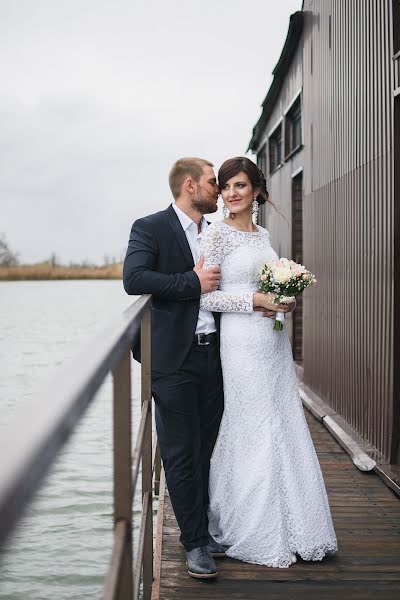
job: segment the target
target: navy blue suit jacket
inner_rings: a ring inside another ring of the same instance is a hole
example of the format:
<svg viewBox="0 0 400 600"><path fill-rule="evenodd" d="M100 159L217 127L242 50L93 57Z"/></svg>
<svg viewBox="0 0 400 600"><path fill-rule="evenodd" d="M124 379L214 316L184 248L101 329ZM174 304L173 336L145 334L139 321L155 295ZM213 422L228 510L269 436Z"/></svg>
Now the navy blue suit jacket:
<svg viewBox="0 0 400 600"><path fill-rule="evenodd" d="M173 208L169 206L166 210L138 219L132 226L129 243L124 263L123 274L124 287L127 293L132 295L153 294L152 315L152 370L162 373L170 373L181 367L192 345L198 318L201 289L199 278L193 270L194 264L190 248L185 233ZM133 356L140 361L140 336L133 343ZM215 315L217 328L219 315Z"/></svg>

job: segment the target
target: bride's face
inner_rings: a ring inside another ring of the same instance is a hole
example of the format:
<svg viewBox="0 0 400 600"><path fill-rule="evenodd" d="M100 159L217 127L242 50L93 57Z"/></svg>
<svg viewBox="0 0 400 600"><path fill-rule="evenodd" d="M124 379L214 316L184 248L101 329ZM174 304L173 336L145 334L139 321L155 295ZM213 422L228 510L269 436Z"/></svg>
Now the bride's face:
<svg viewBox="0 0 400 600"><path fill-rule="evenodd" d="M221 195L224 203L230 213L237 214L248 212L251 214L252 210L252 203L255 195L255 191L247 174L243 172L239 172L238 174L228 180L220 189Z"/></svg>

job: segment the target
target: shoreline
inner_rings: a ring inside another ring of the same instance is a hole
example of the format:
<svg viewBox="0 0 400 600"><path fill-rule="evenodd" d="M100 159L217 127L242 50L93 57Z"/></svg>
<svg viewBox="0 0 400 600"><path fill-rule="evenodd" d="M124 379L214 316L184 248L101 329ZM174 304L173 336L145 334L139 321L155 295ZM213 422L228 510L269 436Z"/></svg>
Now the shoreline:
<svg viewBox="0 0 400 600"><path fill-rule="evenodd" d="M76 267L60 266L38 265L25 265L10 267L0 267L0 281L51 280L60 280L111 279L118 280L122 279L122 264L114 264L97 267Z"/></svg>

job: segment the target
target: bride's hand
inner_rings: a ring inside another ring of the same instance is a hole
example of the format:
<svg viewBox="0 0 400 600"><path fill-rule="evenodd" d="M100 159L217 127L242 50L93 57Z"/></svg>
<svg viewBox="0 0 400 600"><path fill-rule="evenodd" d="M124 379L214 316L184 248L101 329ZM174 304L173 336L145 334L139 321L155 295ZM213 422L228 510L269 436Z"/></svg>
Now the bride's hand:
<svg viewBox="0 0 400 600"><path fill-rule="evenodd" d="M272 293L267 293L255 292L253 296L253 306L256 308L260 307L269 311L280 312L285 313L292 312L296 305L295 301L291 303L287 304L277 304L273 302L276 296Z"/></svg>
<svg viewBox="0 0 400 600"><path fill-rule="evenodd" d="M276 306L276 310L282 313L286 313L285 314L293 311L296 305L296 303L295 301L291 303L283 303L275 305Z"/></svg>
<svg viewBox="0 0 400 600"><path fill-rule="evenodd" d="M253 306L253 310L258 312L262 312L262 316L265 317L267 317L275 320L276 316L276 311L266 309L261 307L257 307Z"/></svg>
<svg viewBox="0 0 400 600"><path fill-rule="evenodd" d="M267 309L269 311L273 311L275 312L279 310L279 305L274 303L275 295L272 293L267 293L255 292L253 296L253 307L259 307L263 309Z"/></svg>
<svg viewBox="0 0 400 600"><path fill-rule="evenodd" d="M294 300L294 301L288 304L281 304L277 305L282 308L279 308L280 313L281 312L286 312L284 313L291 312L295 309L296 305L296 300Z"/></svg>

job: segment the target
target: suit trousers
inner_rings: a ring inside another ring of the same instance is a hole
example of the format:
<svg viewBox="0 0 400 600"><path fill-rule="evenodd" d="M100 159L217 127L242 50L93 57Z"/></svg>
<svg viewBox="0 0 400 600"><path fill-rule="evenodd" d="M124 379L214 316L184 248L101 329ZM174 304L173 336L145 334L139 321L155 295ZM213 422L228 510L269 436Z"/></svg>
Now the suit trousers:
<svg viewBox="0 0 400 600"><path fill-rule="evenodd" d="M223 384L218 342L207 345L200 345L193 344L181 368L170 374L162 374L152 371L152 390L155 403L155 419L161 454L171 501L177 521L181 531L181 541L188 551L199 546L206 545L208 541L208 518L207 513L209 501L208 491L210 460L217 437L223 410Z"/></svg>

